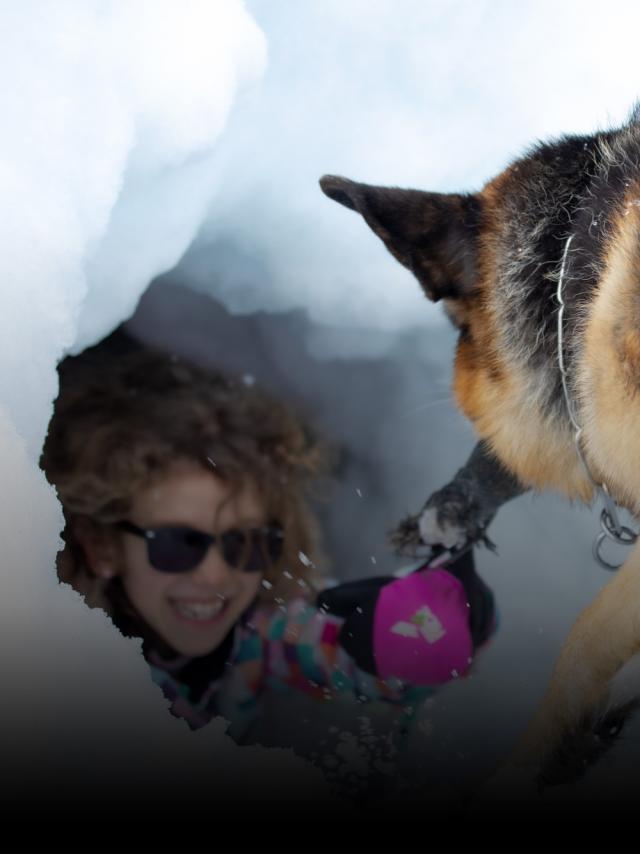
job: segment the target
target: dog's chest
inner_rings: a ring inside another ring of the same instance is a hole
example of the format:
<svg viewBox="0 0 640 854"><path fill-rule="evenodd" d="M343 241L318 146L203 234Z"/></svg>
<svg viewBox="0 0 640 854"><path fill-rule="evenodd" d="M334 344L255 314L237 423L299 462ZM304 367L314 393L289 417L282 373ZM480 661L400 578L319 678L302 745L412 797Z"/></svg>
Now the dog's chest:
<svg viewBox="0 0 640 854"><path fill-rule="evenodd" d="M522 368L513 363L499 364L495 358L489 362L478 359L471 346L461 341L456 358L454 388L459 405L472 422L480 438L485 439L506 467L510 470L525 484L537 489L556 489L571 498L590 499L592 487L585 473L577 453L573 433L565 412L557 402L550 404L549 378L546 370Z"/></svg>

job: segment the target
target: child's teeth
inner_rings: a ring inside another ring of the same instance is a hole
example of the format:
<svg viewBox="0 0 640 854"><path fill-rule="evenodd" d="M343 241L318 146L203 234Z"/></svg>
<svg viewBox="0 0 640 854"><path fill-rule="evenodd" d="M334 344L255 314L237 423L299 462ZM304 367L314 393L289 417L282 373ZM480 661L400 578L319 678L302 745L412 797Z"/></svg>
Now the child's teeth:
<svg viewBox="0 0 640 854"><path fill-rule="evenodd" d="M225 600L220 600L210 604L195 604L175 603L179 612L186 617L198 619L209 619L217 615L223 608L225 604Z"/></svg>

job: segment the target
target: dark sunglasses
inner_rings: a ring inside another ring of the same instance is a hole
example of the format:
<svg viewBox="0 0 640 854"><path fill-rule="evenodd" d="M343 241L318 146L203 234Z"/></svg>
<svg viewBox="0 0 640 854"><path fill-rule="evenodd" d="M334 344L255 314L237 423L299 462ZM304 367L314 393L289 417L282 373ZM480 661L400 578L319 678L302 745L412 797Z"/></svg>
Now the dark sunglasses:
<svg viewBox="0 0 640 854"><path fill-rule="evenodd" d="M161 573L180 573L189 571L200 565L211 545L218 544L224 559L229 566L247 572L265 572L274 561L281 557L283 550L283 530L278 524L271 524L255 529L230 529L218 535L212 535L187 527L162 527L151 529L143 529L128 521L114 523L118 529L146 539L149 563Z"/></svg>

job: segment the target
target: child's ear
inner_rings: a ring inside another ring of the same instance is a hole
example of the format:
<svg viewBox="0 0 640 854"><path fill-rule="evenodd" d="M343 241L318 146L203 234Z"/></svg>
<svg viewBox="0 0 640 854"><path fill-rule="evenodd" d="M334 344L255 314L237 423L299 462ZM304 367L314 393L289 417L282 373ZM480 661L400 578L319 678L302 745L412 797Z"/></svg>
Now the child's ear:
<svg viewBox="0 0 640 854"><path fill-rule="evenodd" d="M476 245L480 222L481 200L475 195L442 194L375 186L359 183L341 177L326 175L320 181L321 188L326 195L343 205L360 213L371 228L382 240L397 260L414 273L429 298L434 301L470 297L476 283Z"/></svg>
<svg viewBox="0 0 640 854"><path fill-rule="evenodd" d="M118 574L119 558L119 550L117 541L112 530L102 525L97 524L87 517L77 517L71 521L73 535L83 550L88 567L95 576L106 580L114 577Z"/></svg>

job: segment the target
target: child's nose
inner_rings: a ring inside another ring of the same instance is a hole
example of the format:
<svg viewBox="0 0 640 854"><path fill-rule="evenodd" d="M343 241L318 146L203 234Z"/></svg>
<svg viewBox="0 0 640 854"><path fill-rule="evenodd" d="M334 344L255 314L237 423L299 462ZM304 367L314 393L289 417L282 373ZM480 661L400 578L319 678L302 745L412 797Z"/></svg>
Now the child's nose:
<svg viewBox="0 0 640 854"><path fill-rule="evenodd" d="M208 550L200 564L194 570L194 576L202 581L217 587L225 587L231 583L234 571L232 567L227 563L218 547L214 544Z"/></svg>

